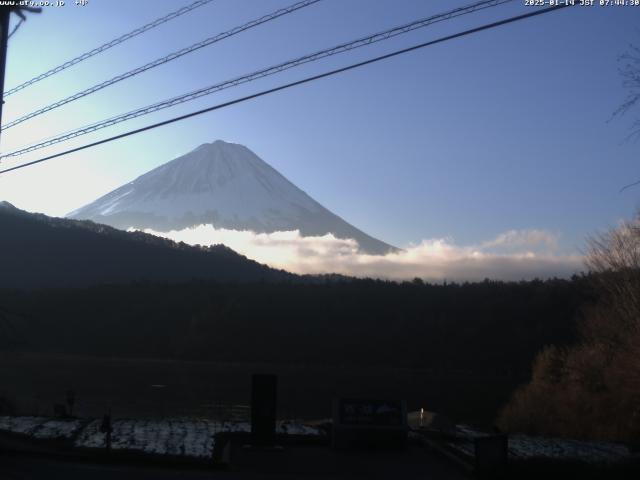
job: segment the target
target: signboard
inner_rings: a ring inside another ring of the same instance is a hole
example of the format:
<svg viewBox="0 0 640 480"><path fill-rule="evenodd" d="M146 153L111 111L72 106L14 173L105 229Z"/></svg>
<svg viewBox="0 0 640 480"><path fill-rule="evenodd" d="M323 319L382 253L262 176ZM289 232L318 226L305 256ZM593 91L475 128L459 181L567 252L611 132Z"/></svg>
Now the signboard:
<svg viewBox="0 0 640 480"><path fill-rule="evenodd" d="M397 427L406 426L406 410L401 401L360 400L352 399L340 399L338 402L338 425L363 426L393 426Z"/></svg>
<svg viewBox="0 0 640 480"><path fill-rule="evenodd" d="M348 399L335 399L334 404L333 427L333 447L341 449L362 448L397 449L406 447L408 428L407 421L406 402L397 400Z"/></svg>

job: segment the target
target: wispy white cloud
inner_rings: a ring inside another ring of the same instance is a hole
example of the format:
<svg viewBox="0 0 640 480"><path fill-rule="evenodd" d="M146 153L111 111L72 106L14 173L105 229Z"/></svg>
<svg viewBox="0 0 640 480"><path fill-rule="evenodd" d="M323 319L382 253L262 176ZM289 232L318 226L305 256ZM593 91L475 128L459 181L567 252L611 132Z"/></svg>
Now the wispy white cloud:
<svg viewBox="0 0 640 480"><path fill-rule="evenodd" d="M481 280L485 278L509 280L517 280L557 276L565 277L582 270L582 257L578 255L563 255L557 253L557 236L542 230L512 230L499 235L495 238L475 246L460 246L445 238L424 240L418 244L413 244L400 251L382 256L358 253L357 241L349 239L340 239L330 234L313 237L303 237L296 231L281 231L267 234L214 228L210 225L201 225L195 228L166 232L145 231L149 233L194 245L206 245L223 244L248 257L276 268L282 268L295 273L337 273L356 276L395 279L407 279L418 277L431 281L450 280Z"/></svg>
<svg viewBox="0 0 640 480"><path fill-rule="evenodd" d="M505 249L512 250L525 249L539 251L556 251L558 247L558 236L545 230L533 229L528 230L510 230L500 234L495 238L482 244L482 249Z"/></svg>

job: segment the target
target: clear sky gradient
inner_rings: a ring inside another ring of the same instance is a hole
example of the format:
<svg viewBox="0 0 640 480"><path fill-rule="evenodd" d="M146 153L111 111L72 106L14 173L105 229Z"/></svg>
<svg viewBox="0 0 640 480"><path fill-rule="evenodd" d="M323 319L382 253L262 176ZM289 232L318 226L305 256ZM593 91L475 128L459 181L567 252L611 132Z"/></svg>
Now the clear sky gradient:
<svg viewBox="0 0 640 480"><path fill-rule="evenodd" d="M463 245L480 244L508 230L534 229L555 234L561 251L575 254L583 245L586 236L631 216L638 205L639 188L619 193L621 186L640 178L640 143L625 142L633 116L608 121L624 97L617 59L631 43L640 43L640 7L576 7L444 43L353 71L16 172L0 176L0 197L28 210L61 216L143 173L206 142L221 139L244 144L322 204L371 235L401 247L427 238L451 238ZM335 44L472 2L468 0L327 0L221 42L3 132L2 151ZM5 99L4 122L170 52L294 2L280 0L218 0ZM67 0L67 7L46 7L41 15L31 15L10 40L5 86L9 88L62 62L190 2L174 0L91 0L82 8ZM416 31L401 37L308 65L117 126L64 145L77 145L293 80L532 9L520 1ZM61 145L19 158L24 161L64 149ZM18 164L18 160L5 160L3 166Z"/></svg>

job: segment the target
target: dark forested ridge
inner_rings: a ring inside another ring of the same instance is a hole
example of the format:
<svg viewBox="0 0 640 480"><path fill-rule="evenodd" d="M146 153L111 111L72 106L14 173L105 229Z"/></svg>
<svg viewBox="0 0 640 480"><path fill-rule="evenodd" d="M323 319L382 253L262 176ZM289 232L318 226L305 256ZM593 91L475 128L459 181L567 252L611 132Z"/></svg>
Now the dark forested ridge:
<svg viewBox="0 0 640 480"><path fill-rule="evenodd" d="M585 277L571 279L509 283L487 281L470 284L428 285L421 282L397 283L370 280L328 281L324 284L278 283L256 283L237 285L196 281L182 284L138 283L120 286L98 286L84 289L0 290L0 304L13 315L10 328L23 350L115 356L154 357L198 360L372 365L423 368L465 369L471 371L527 371L535 354L545 345L573 342L575 322L581 307L590 296Z"/></svg>
<svg viewBox="0 0 640 480"><path fill-rule="evenodd" d="M194 247L138 232L130 233L88 221L80 221L56 218L24 212L5 202L0 202L0 288L76 287L103 283L126 283L137 280L177 282L196 278L238 282L282 279L292 276L284 272L275 270L248 259L221 245L208 248Z"/></svg>
<svg viewBox="0 0 640 480"><path fill-rule="evenodd" d="M245 374L264 370L280 372L290 393L285 402L305 415L323 417L333 395L400 395L416 407L423 404L460 418L490 422L517 386L528 380L533 358L548 344L565 345L576 341L576 324L582 308L593 296L588 278L507 283L491 281L466 284L432 285L419 281L399 283L337 276L296 276L258 264L222 246L210 248L191 247L141 233L128 233L90 222L81 222L30 214L0 203L0 352L3 356L4 394L27 413L35 394L52 400L67 387L81 390L88 404L101 405L108 396L130 415L140 397L146 413L158 412L157 398L139 385L158 383L182 384L193 398L176 403L176 408L190 408L212 399L244 402ZM131 365L123 369L112 367L115 358ZM175 370L184 373L156 382ZM239 368L227 375L231 363Z"/></svg>
<svg viewBox="0 0 640 480"><path fill-rule="evenodd" d="M582 307L593 297L586 277L560 280L432 285L419 281L399 283L336 276L300 277L260 265L224 247L202 248L188 246L141 233L128 233L89 222L79 222L23 212L5 203L0 205L0 337L0 350L42 352L102 356L296 364L348 365L423 368L449 376L457 370L465 375L526 375L536 353L549 344L561 345L575 341L575 325Z"/></svg>

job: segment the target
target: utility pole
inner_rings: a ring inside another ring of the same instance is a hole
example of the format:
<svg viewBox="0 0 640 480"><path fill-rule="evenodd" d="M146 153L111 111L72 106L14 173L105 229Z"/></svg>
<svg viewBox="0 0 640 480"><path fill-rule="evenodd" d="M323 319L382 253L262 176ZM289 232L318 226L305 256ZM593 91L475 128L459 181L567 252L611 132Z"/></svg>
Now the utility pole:
<svg viewBox="0 0 640 480"><path fill-rule="evenodd" d="M4 84L8 45L10 17L11 13L14 12L20 17L21 22L26 20L24 12L36 13L40 13L42 9L33 7L21 6L0 6L0 26L1 30L0 35L0 135L2 130L2 116L4 100ZM13 34L17 28L17 26L12 33Z"/></svg>
<svg viewBox="0 0 640 480"><path fill-rule="evenodd" d="M8 42L8 35L11 7L3 6L0 11L0 27L2 30L0 36L0 135L2 128L2 113L4 101L4 84Z"/></svg>

